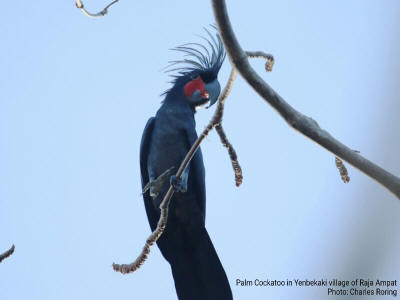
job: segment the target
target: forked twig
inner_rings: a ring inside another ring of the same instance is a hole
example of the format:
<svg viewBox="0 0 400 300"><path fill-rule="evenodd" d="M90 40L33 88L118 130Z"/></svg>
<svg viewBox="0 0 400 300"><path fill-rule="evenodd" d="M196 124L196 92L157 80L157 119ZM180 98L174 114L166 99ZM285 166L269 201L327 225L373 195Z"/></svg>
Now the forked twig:
<svg viewBox="0 0 400 300"><path fill-rule="evenodd" d="M104 9L97 13L92 14L85 9L84 6L83 2L80 0L76 0L75 4L77 8L79 8L83 13L89 17L96 18L105 16L108 12L108 8L119 1L120 0L115 0L113 1L104 8Z"/></svg>
<svg viewBox="0 0 400 300"><path fill-rule="evenodd" d="M0 263L5 259L12 255L14 253L15 247L13 244L10 249L1 254L0 255Z"/></svg>
<svg viewBox="0 0 400 300"><path fill-rule="evenodd" d="M118 272L125 274L132 273L141 267L149 255L151 246L158 240L163 233L167 224L168 213L168 209L171 198L175 192L171 184L160 205L160 217L156 228L146 241L145 245L142 250L142 251L135 261L129 264L119 264L113 263L113 269ZM225 101L229 94L233 86L237 73L236 69L233 67L226 85L219 98L218 105L212 118L209 123L194 143L182 162L176 174L176 178L180 178L198 149L201 143L213 128L221 124ZM273 56L265 54L268 64L273 64Z"/></svg>

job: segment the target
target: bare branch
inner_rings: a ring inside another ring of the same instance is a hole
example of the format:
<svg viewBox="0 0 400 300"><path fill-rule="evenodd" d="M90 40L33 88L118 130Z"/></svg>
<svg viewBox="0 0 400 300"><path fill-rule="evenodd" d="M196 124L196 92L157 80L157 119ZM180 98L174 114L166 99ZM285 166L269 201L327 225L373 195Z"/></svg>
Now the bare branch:
<svg viewBox="0 0 400 300"><path fill-rule="evenodd" d="M125 274L132 273L141 267L146 260L150 252L150 248L159 238L163 233L167 224L168 213L168 209L171 198L175 192L171 184L160 205L160 218L158 222L157 227L147 239L142 251L135 261L129 264L117 264L113 263L113 269L118 272ZM198 149L201 143L212 129L220 123L222 119L224 106L225 101L231 90L234 81L236 77L236 70L233 68L227 83L219 98L218 105L212 119L194 143L182 162L176 174L176 178L180 178Z"/></svg>
<svg viewBox="0 0 400 300"><path fill-rule="evenodd" d="M0 263L5 259L12 255L14 253L15 247L13 244L10 249L1 254L0 255Z"/></svg>
<svg viewBox="0 0 400 300"><path fill-rule="evenodd" d="M381 184L400 199L400 178L390 173L357 153L336 139L323 129L311 118L304 115L296 110L291 106L264 81L253 69L249 63L246 54L242 49L236 38L231 25L227 11L225 0L212 0L212 3L217 26L227 52L233 65L247 82L258 94L278 112L291 127L326 149L338 157L346 161Z"/></svg>
<svg viewBox="0 0 400 300"><path fill-rule="evenodd" d="M75 4L77 8L79 8L83 13L89 17L96 18L105 16L108 12L108 8L119 1L120 0L115 0L113 1L109 4L101 11L97 13L93 14L87 11L84 7L84 5L82 1L80 0L76 0Z"/></svg>

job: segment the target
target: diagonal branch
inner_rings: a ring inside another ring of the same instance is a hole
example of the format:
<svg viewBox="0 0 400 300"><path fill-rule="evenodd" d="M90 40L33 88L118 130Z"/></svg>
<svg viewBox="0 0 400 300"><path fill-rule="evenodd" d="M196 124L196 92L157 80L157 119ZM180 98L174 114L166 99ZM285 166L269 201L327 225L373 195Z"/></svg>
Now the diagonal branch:
<svg viewBox="0 0 400 300"><path fill-rule="evenodd" d="M317 122L296 110L291 106L264 81L253 69L249 63L246 54L242 49L233 31L227 11L225 0L212 0L212 4L218 30L220 34L227 52L233 65L247 82L258 94L278 112L291 127L326 149L338 157L346 161L382 185L400 199L400 178L390 173L357 153L336 139L320 127Z"/></svg>
<svg viewBox="0 0 400 300"><path fill-rule="evenodd" d="M0 255L0 263L5 259L12 255L14 253L15 247L13 244L10 249L1 254Z"/></svg>
<svg viewBox="0 0 400 300"><path fill-rule="evenodd" d="M120 0L115 0L113 1L109 4L101 11L97 13L94 13L94 14L87 11L84 7L84 5L82 1L80 0L76 0L75 4L77 8L79 8L83 13L89 17L96 18L105 16L108 12L108 8L119 1Z"/></svg>

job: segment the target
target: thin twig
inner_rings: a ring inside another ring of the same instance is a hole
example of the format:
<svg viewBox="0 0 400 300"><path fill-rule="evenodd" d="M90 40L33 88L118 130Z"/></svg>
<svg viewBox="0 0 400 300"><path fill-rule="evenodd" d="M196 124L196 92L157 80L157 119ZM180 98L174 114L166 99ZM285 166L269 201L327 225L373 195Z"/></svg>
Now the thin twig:
<svg viewBox="0 0 400 300"><path fill-rule="evenodd" d="M247 82L258 94L278 112L291 127L326 149L338 157L352 165L381 184L400 199L400 178L390 173L357 153L333 137L326 131L319 127L317 123L311 118L304 115L292 107L261 78L253 69L249 63L246 55L237 40L228 16L225 0L211 0L218 30L220 34L229 57L233 65Z"/></svg>
<svg viewBox="0 0 400 300"><path fill-rule="evenodd" d="M274 62L274 57L270 54L268 54L262 51L245 51L246 54L248 58L261 58L266 60L265 66L265 70L268 72L271 72L275 61Z"/></svg>
<svg viewBox="0 0 400 300"><path fill-rule="evenodd" d="M119 1L120 0L115 0L113 1L109 4L101 11L97 13L94 13L94 14L87 11L84 7L84 5L82 1L80 0L76 0L75 4L77 8L79 8L83 13L89 17L96 18L105 16L108 12L108 8Z"/></svg>
<svg viewBox="0 0 400 300"><path fill-rule="evenodd" d="M221 122L215 126L215 128L220 138L222 144L228 151L231 161L235 176L235 184L239 187L242 183L243 177L242 170L238 161L237 155L235 149L229 141L223 129L222 124L222 114L221 117ZM274 64L274 57L270 54L265 53L261 51L246 51L247 56L250 58L261 58L266 60L265 66L266 72L271 72ZM222 112L223 114L223 109Z"/></svg>
<svg viewBox="0 0 400 300"><path fill-rule="evenodd" d="M5 259L12 255L14 253L15 247L13 244L10 249L1 254L0 255L0 263Z"/></svg>
<svg viewBox="0 0 400 300"><path fill-rule="evenodd" d="M238 188L241 184L242 184L243 178L242 170L238 161L236 152L234 148L227 138L225 133L221 124L219 124L215 126L215 128L220 138L222 145L226 148L227 148L231 161L235 176L235 183Z"/></svg>
<svg viewBox="0 0 400 300"><path fill-rule="evenodd" d="M344 183L348 183L350 181L350 177L348 174L348 173L347 169L345 165L341 159L337 157L335 157L335 162L337 169L338 169L341 176L341 178ZM360 153L360 151L356 150L352 150L356 153Z"/></svg>
<svg viewBox="0 0 400 300"><path fill-rule="evenodd" d="M349 177L347 169L344 164L342 160L340 158L336 157L335 156L335 161L337 169L338 169L341 176L341 178L344 183L348 183L350 181L350 177Z"/></svg>
<svg viewBox="0 0 400 300"><path fill-rule="evenodd" d="M167 224L168 213L168 209L171 198L174 193L174 189L171 184L160 205L160 217L156 228L148 238L140 254L135 261L129 264L117 264L113 263L113 269L118 272L125 274L132 273L141 267L146 260L150 252L150 248L159 238L163 233ZM192 146L182 162L176 174L176 178L180 178L198 149L201 143L212 129L221 122L223 114L224 105L225 101L231 90L236 76L236 70L233 68L227 83L219 98L218 105L214 114L210 122L199 136Z"/></svg>

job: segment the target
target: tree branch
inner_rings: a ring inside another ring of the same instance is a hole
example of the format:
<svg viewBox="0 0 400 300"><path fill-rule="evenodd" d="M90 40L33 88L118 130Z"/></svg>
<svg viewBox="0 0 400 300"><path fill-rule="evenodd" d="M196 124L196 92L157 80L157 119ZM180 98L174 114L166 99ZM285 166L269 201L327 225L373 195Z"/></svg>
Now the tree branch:
<svg viewBox="0 0 400 300"><path fill-rule="evenodd" d="M109 4L101 11L97 13L93 14L88 12L84 7L84 5L82 1L80 0L76 0L75 4L77 8L79 8L83 13L89 17L96 18L105 16L108 12L108 8L119 1L120 0L115 0L113 1Z"/></svg>
<svg viewBox="0 0 400 300"><path fill-rule="evenodd" d="M336 139L327 132L319 127L318 123L311 118L304 115L296 110L291 106L264 81L253 69L249 63L246 54L242 49L236 38L231 25L227 11L225 0L211 0L218 30L220 34L227 52L233 65L247 82L258 94L278 112L291 127L318 144L338 157L346 161L385 187L400 199L400 178L390 173L357 153Z"/></svg>
<svg viewBox="0 0 400 300"><path fill-rule="evenodd" d="M0 255L0 263L5 259L12 255L14 253L15 247L13 244L10 249L1 254Z"/></svg>

